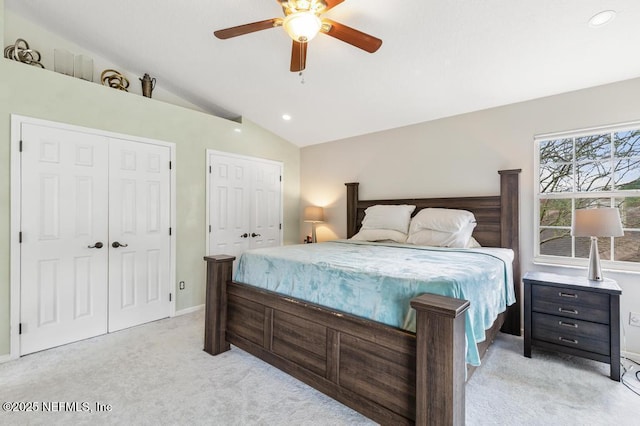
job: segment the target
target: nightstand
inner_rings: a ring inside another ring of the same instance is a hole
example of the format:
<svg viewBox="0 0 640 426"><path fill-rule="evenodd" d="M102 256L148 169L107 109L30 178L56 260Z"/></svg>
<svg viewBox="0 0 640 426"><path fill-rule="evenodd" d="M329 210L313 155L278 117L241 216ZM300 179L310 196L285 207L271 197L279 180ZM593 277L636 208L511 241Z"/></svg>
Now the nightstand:
<svg viewBox="0 0 640 426"><path fill-rule="evenodd" d="M612 380L620 381L620 314L619 301L621 290L614 280L591 281L586 278L539 272L527 272L524 276L524 356L531 358L531 346L570 354L610 364L610 376Z"/></svg>

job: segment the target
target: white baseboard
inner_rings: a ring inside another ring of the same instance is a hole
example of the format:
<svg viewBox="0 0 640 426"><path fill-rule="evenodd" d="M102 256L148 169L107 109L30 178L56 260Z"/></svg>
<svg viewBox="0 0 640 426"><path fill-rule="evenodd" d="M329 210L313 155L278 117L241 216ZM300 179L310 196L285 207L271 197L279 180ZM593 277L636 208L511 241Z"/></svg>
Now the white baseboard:
<svg viewBox="0 0 640 426"><path fill-rule="evenodd" d="M7 362L11 360L12 360L12 358L10 354L6 354L8 355L1 355L0 358L0 364Z"/></svg>
<svg viewBox="0 0 640 426"><path fill-rule="evenodd" d="M196 306L195 306L183 309L180 310L175 312L175 316L179 316L191 313L196 312L205 308L204 304Z"/></svg>
<svg viewBox="0 0 640 426"><path fill-rule="evenodd" d="M622 351L621 354L622 357L630 359L636 362L640 363L640 354L638 353L630 352L626 351Z"/></svg>

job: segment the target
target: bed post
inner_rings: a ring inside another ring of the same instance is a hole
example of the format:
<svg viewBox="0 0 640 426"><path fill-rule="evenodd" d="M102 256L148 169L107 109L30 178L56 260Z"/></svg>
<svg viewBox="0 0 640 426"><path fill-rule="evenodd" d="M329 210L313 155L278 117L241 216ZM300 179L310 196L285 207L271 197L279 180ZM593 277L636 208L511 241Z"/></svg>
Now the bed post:
<svg viewBox="0 0 640 426"><path fill-rule="evenodd" d="M358 192L359 182L354 182L352 183L344 183L347 187L347 238L353 237L357 232L357 212L358 196Z"/></svg>
<svg viewBox="0 0 640 426"><path fill-rule="evenodd" d="M466 339L465 334L465 313L470 305L469 301L430 294L424 294L411 300L410 305L416 312L416 425L465 425Z"/></svg>
<svg viewBox="0 0 640 426"><path fill-rule="evenodd" d="M232 267L235 257L226 255L215 255L213 256L205 256L204 259L207 263L206 289L205 304L205 318L204 351L212 355L217 355L230 349L230 345L226 340L226 329L227 297L226 290L227 284L232 278Z"/></svg>
<svg viewBox="0 0 640 426"><path fill-rule="evenodd" d="M499 170L501 182L500 188L501 206L501 247L511 248L514 252L513 271L513 278L516 298L516 302L507 308L507 314L501 330L506 333L520 336L521 332L520 305L521 295L521 278L519 244L519 175L522 169Z"/></svg>

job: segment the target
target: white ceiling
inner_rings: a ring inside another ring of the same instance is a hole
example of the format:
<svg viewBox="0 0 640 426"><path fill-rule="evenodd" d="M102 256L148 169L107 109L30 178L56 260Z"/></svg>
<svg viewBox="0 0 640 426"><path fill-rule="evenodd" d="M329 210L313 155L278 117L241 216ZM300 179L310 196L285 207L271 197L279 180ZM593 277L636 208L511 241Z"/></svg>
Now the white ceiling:
<svg viewBox="0 0 640 426"><path fill-rule="evenodd" d="M281 16L283 11L275 0L108 0L5 0L5 7L132 71L148 72L171 91L212 112L229 117L242 116L300 146L330 141L640 76L640 0L347 0L325 14L329 18L383 39L382 47L372 55L321 33L310 42L304 79L289 70L291 41L280 27L221 41L211 34L215 30ZM597 12L609 9L617 11L616 19L601 28L590 28L587 20ZM293 117L288 123L281 118L285 112Z"/></svg>

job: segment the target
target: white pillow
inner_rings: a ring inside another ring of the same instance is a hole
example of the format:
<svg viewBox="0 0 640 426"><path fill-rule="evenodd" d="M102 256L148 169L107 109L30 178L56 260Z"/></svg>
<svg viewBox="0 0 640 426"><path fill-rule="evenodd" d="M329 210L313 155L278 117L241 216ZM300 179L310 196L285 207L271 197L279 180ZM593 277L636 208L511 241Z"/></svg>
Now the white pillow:
<svg viewBox="0 0 640 426"><path fill-rule="evenodd" d="M442 247L463 248L469 247L470 241L472 239L471 235L475 226L475 223L470 223L463 229L457 232L447 232L429 229L423 229L419 231L410 233L407 239L407 243L418 245Z"/></svg>
<svg viewBox="0 0 640 426"><path fill-rule="evenodd" d="M405 243L407 238L407 234L395 230L383 229L362 229L350 239L364 241L392 241L400 243Z"/></svg>
<svg viewBox="0 0 640 426"><path fill-rule="evenodd" d="M365 216L362 222L362 230L379 229L394 230L402 233L407 234L412 213L415 209L416 205L375 205L365 209Z"/></svg>
<svg viewBox="0 0 640 426"><path fill-rule="evenodd" d="M471 223L475 224L475 218L472 212L464 210L440 208L425 208L418 212L411 221L409 233L411 234L422 230L427 229L451 233L461 231L467 227Z"/></svg>
<svg viewBox="0 0 640 426"><path fill-rule="evenodd" d="M478 248L482 247L478 241L473 237L470 237L470 238L466 247L469 248Z"/></svg>

